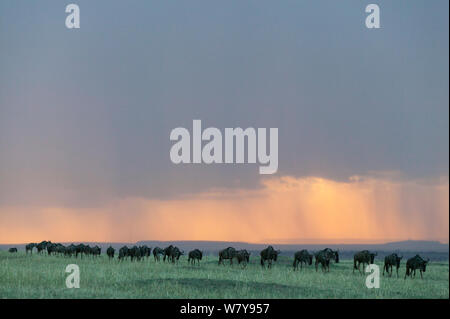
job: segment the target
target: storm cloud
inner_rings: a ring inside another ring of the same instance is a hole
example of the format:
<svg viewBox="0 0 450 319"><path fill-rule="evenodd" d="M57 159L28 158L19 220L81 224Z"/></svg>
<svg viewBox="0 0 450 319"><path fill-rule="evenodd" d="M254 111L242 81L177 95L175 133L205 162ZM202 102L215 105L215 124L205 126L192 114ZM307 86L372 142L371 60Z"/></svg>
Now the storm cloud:
<svg viewBox="0 0 450 319"><path fill-rule="evenodd" d="M382 219L386 206L398 220L407 220L409 230L403 230L400 237L419 236L430 239L438 228L440 238L447 229L440 228L443 221L448 223L449 101L448 1L379 1L382 29L366 29L364 4L353 1L203 1L187 2L147 1L76 1L81 10L81 29L66 30L64 4L48 0L0 2L0 218L5 226L11 213L29 215L43 221L50 208L63 220L76 222L83 214L95 214L104 221L105 232L124 213L108 207L135 199L154 209L155 202L174 203L188 196L195 198L219 188L222 196L238 190L249 196L255 193L268 199L267 184L254 165L174 165L170 160L170 131L177 127L191 127L193 119L201 119L204 127L276 127L279 131L279 165L275 180L311 181L322 180L339 188L347 207L356 207L361 190L353 184L350 188L355 194L341 190L355 175L379 181L394 181L403 185L395 189L395 203L383 204L388 196L375 196L362 202L368 218ZM261 227L250 240L261 240L281 235L264 232ZM256 209L251 217L271 219L277 212L274 200L272 209L259 216ZM220 204L213 204L208 214L224 217ZM143 215L169 220L166 214L153 215L148 208ZM434 202L434 191L443 187L447 190ZM191 239L211 239L208 233L201 236L189 235ZM238 233L217 238L243 239ZM179 207L166 213L186 215ZM239 211L239 205L230 204L229 211ZM303 205L298 220L306 218ZM300 186L298 196L309 192ZM294 215L294 205L285 210ZM315 227L317 236L325 236Z"/></svg>

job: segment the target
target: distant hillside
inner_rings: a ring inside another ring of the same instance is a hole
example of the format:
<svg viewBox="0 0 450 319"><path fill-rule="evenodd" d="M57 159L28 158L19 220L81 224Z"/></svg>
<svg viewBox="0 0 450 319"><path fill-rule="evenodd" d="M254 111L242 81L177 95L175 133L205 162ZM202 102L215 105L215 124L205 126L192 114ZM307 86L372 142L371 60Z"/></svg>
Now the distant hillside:
<svg viewBox="0 0 450 319"><path fill-rule="evenodd" d="M425 252L430 252L449 253L449 245L434 241L398 241L400 242L395 242L380 244L295 244L272 244L274 247L283 251L296 251L301 249L318 250L328 247L334 249L338 249L342 251L355 251L367 249L377 251L393 251L416 252L420 251ZM202 241L174 241L170 242L162 241L141 241L137 244L142 245L165 247L171 244L178 246L182 249L187 250L195 248L202 249L206 251L214 252L230 246L241 249L245 249L254 251L264 249L269 244L256 244L241 242Z"/></svg>

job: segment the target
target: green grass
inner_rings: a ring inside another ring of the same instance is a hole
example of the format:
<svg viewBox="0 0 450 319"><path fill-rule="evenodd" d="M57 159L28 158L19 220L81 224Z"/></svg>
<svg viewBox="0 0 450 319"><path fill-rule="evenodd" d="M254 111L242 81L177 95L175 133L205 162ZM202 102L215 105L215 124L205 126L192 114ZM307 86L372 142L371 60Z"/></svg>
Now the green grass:
<svg viewBox="0 0 450 319"><path fill-rule="evenodd" d="M352 272L352 261L343 259L339 264L332 264L329 273L316 272L312 266L293 272L290 257L281 257L271 270L261 269L258 258L253 258L247 268L243 269L237 265L218 266L216 256L207 256L200 266L189 266L184 256L177 265L160 262L156 264L153 259L143 262L126 262L109 261L105 255L99 258L72 258L40 256L35 254L31 257L22 252L15 254L0 251L0 298L449 298L449 262L434 262L430 263L422 281L418 273L415 279L403 279L405 269L404 262L400 269L400 275L398 279L394 276L390 278L381 276L379 289L368 289L365 285L365 276ZM66 276L65 267L73 262L80 267L80 289L68 289L65 285ZM381 261L377 262L382 272Z"/></svg>

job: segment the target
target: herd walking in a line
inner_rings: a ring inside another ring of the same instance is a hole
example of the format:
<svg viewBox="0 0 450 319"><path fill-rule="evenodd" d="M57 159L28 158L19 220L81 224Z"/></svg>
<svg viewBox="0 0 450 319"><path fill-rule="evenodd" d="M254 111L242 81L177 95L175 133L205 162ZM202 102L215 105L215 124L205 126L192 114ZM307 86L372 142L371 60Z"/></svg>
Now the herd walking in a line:
<svg viewBox="0 0 450 319"><path fill-rule="evenodd" d="M185 254L184 251L175 246L171 245L165 248L155 247L153 249L145 245L129 247L124 246L119 249L117 258L120 263L125 260L136 261L144 261L153 255L155 262L160 262L162 257L163 262L178 263L181 256ZM101 247L97 246L92 247L81 243L77 245L72 244L67 246L49 241L43 241L39 243L30 243L25 246L26 253L32 255L34 248L38 254L43 254L59 256L81 258L90 256L95 258L101 255ZM306 250L297 251L294 255L293 270L303 269L303 265L307 266L312 264L315 259L315 270L318 271L319 264L323 272L329 272L331 262L339 263L339 252L326 247L325 249L311 253ZM237 250L232 247L227 247L219 252L219 256L218 265L224 265L224 260L229 260L231 265L233 265L233 259L237 260L238 264L244 267L249 263L251 253L246 250ZM418 269L422 278L429 260L416 255L406 261L406 272L404 278L409 277L414 278ZM366 265L373 264L378 253L371 252L367 250L363 250L354 254L353 263L353 273L357 270L361 273L361 263L364 271ZM385 256L383 270L383 277L386 272L391 277L395 266L397 278L403 256L399 256L395 253ZM273 262L277 261L280 250L275 250L271 245L260 252L260 263L263 268L271 268ZM188 263L192 265L199 265L203 257L203 252L197 248L188 253ZM106 254L110 260L115 258L116 250L111 246L106 249ZM11 253L17 253L18 249L14 247L7 250Z"/></svg>

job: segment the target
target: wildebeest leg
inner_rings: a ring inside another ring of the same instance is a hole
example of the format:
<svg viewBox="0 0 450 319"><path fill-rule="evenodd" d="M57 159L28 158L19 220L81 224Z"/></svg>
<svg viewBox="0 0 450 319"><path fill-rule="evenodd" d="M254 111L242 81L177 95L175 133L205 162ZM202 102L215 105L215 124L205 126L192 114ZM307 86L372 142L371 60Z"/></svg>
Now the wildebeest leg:
<svg viewBox="0 0 450 319"><path fill-rule="evenodd" d="M420 270L421 279L423 279L422 270Z"/></svg>

